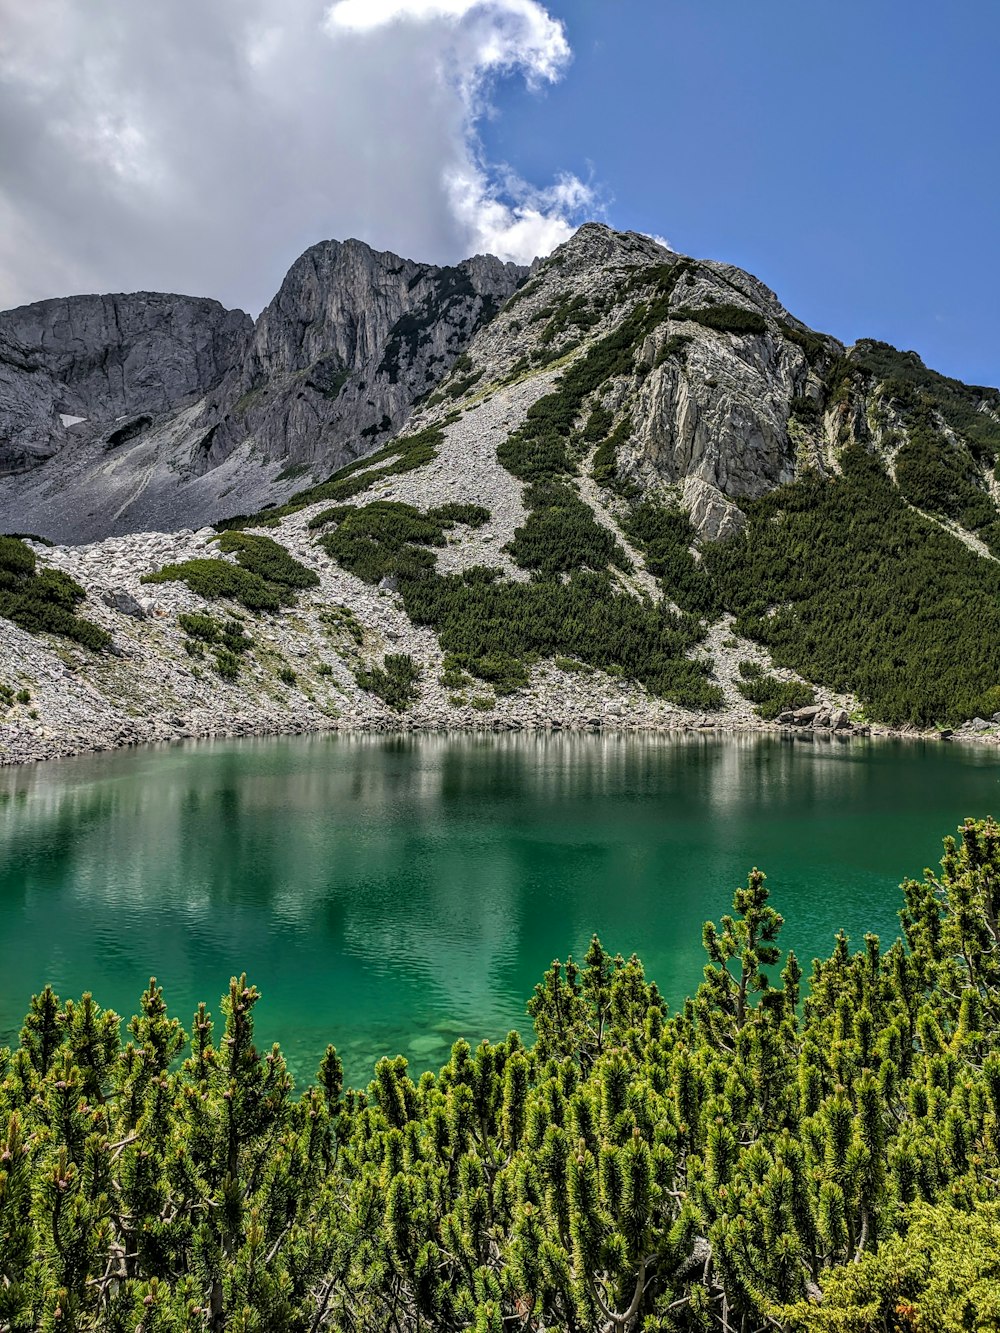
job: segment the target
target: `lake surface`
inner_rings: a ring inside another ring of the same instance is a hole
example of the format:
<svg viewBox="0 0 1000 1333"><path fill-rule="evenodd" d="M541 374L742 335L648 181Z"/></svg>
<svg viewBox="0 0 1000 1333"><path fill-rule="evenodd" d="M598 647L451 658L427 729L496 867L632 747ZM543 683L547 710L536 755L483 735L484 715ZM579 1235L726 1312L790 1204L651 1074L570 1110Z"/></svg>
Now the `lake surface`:
<svg viewBox="0 0 1000 1333"><path fill-rule="evenodd" d="M91 989L99 1003L131 1016L149 976L158 976L171 1008L187 1026L197 1001L205 999L215 1015L231 974L245 972L264 994L256 1013L259 1044L279 1040L300 1082L311 1078L328 1040L337 1044L353 1082L366 1082L377 1056L403 1052L418 1071L441 1063L456 1036L500 1038L511 1027L530 1032L524 1004L553 957L581 956L595 930L611 951L636 952L675 1005L701 980L701 923L730 909L733 890L755 863L766 871L774 904L787 920L781 941L805 961L829 951L838 926L858 943L869 928L895 938L901 879L939 861L941 839L967 815L1000 814L1000 753L993 749L914 743L814 743L766 738L557 737L311 738L215 743L108 754L0 771L0 1043L14 1040L31 994L49 981L64 999Z"/></svg>

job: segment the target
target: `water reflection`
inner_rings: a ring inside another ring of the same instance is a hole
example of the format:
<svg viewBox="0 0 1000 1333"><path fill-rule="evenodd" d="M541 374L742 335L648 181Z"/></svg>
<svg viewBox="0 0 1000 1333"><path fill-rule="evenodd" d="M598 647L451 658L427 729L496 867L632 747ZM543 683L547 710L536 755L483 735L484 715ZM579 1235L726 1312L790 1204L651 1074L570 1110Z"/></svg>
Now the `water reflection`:
<svg viewBox="0 0 1000 1333"><path fill-rule="evenodd" d="M262 989L261 1037L281 1040L301 1073L310 1075L328 1039L345 1048L352 1077L363 1078L377 1054L404 1049L422 1066L442 1058L454 1035L500 1035L510 1026L526 1027L523 1004L551 957L582 951L595 929L615 950L639 952L671 1000L678 1003L700 978L700 922L727 909L733 889L753 863L766 869L791 942L807 957L826 948L836 927L895 934L898 880L937 858L940 836L967 814L986 814L999 806L996 752L939 746L819 743L809 747L768 738L554 737L315 738L173 747L0 771L0 910L0 1036L11 1039L32 991L48 979L65 995L90 987L102 1002L131 1013L147 978L155 972L182 1018L202 999L215 1003L231 973L246 970Z"/></svg>

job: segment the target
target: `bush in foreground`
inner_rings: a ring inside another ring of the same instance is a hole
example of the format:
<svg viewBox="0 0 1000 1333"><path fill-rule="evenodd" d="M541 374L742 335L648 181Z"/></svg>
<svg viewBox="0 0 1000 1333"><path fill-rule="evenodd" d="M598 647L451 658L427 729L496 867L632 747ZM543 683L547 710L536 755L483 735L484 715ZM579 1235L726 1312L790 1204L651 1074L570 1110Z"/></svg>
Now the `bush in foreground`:
<svg viewBox="0 0 1000 1333"><path fill-rule="evenodd" d="M705 983L674 1017L636 958L609 957L595 938L583 965L553 963L529 1003L536 1043L528 1050L515 1032L498 1044L458 1042L442 1071L411 1080L404 1059L380 1060L365 1091L343 1091L340 1061L329 1047L315 1085L297 1097L278 1048L261 1055L252 1040L256 989L235 978L222 1004L224 1035L201 1005L187 1036L152 982L122 1044L118 1017L85 998L62 1004L48 988L33 999L16 1053L3 1055L0 1085L0 1327L11 1330L231 1330L287 1333L521 1329L747 1333L760 1329L885 1333L996 1328L1000 1292L995 1256L1000 1210L1000 826L969 821L946 845L940 874L904 883L903 942L883 952L874 935L854 954L841 934L828 961L816 961L802 1005L800 966L778 946L782 922L756 869L734 896L734 914L705 927Z"/></svg>

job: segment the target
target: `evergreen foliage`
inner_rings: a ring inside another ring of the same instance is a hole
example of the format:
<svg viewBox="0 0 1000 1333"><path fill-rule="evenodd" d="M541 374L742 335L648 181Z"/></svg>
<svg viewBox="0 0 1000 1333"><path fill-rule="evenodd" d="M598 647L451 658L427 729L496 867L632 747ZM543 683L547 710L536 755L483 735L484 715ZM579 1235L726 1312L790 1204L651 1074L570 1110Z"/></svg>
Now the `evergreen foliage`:
<svg viewBox="0 0 1000 1333"><path fill-rule="evenodd" d="M878 462L855 445L842 453L842 475L826 481L812 473L745 506L750 521L743 537L704 548L703 566L714 582L719 605L737 614L737 631L766 645L775 663L838 691L853 691L871 716L890 724L954 723L977 714L987 717L1000 708L1000 569L909 508Z"/></svg>
<svg viewBox="0 0 1000 1333"><path fill-rule="evenodd" d="M340 469L324 482L298 492L282 505L266 508L255 515L237 515L215 524L216 530L223 531L261 526L275 526L283 519L315 503L326 501L343 503L383 479L422 467L433 460L444 437L442 426L432 426L414 434L398 437L382 448ZM449 416L444 425L455 419Z"/></svg>
<svg viewBox="0 0 1000 1333"><path fill-rule="evenodd" d="M711 579L692 553L696 540L696 534L687 513L678 506L669 506L651 501L644 501L634 507L623 526L627 536L642 551L648 572L661 579L666 594L683 610L698 613L710 613L716 609L716 593Z"/></svg>
<svg viewBox="0 0 1000 1333"><path fill-rule="evenodd" d="M748 334L761 335L767 333L767 323L758 311L731 304L714 304L696 308L685 307L676 309L671 318L689 320L714 330L742 335Z"/></svg>
<svg viewBox="0 0 1000 1333"><path fill-rule="evenodd" d="M384 657L383 668L359 669L355 674L358 685L363 689L377 695L394 711L403 712L415 701L419 693L417 686L421 673L409 654L389 654Z"/></svg>
<svg viewBox="0 0 1000 1333"><path fill-rule="evenodd" d="M223 678L232 681L238 678L241 665L241 658L252 646L252 639L246 634L240 621L232 619L220 624L213 616L200 613L179 613L178 624L188 637L183 645L191 656L198 657L203 655L206 647L210 648L214 657L216 669Z"/></svg>
<svg viewBox="0 0 1000 1333"><path fill-rule="evenodd" d="M611 561L627 568L628 559L609 531L595 522L592 512L567 484L550 481L528 487L535 506L509 546L517 561L537 575L528 583L499 580L499 570L478 567L448 576L437 575L432 547L444 543L444 522L398 502L376 501L362 507L345 506L320 513L313 523L337 526L320 538L320 545L343 567L368 583L394 578L411 621L434 628L443 649L466 671L490 683L499 693L509 693L528 684L528 665L538 658L564 655L636 680L652 692L694 707L718 707L722 693L707 681L709 667L684 656L702 635L698 622L620 592L606 569Z"/></svg>
<svg viewBox="0 0 1000 1333"><path fill-rule="evenodd" d="M732 914L705 928L705 983L674 1017L636 958L611 957L595 937L582 965L554 962L532 996L533 1048L513 1032L497 1044L456 1042L446 1066L413 1082L403 1058L379 1060L367 1089L344 1091L341 1061L329 1046L313 1086L297 1097L278 1047L259 1053L254 1041L255 988L235 978L222 1004L222 1039L202 1004L186 1034L152 981L122 1041L119 1018L86 996L63 1004L48 987L32 999L16 1051L0 1058L0 1326L15 1333L68 1328L77 1333L229 1333L316 1333L323 1328L365 1333L464 1333L468 1330L640 1330L646 1333L946 1333L995 1327L1000 1311L996 1245L1000 1214L1000 826L969 820L946 845L940 873L904 883L904 939L885 951L871 934L853 954L841 933L828 960L816 960L801 1004L802 968L779 944L782 923L758 869L734 895Z"/></svg>
<svg viewBox="0 0 1000 1333"><path fill-rule="evenodd" d="M583 568L601 572L613 564L622 569L630 569L630 561L610 530L596 522L593 511L568 484L549 480L536 482L526 489L525 500L529 513L525 525L515 531L514 538L506 548L520 567L548 576Z"/></svg>
<svg viewBox="0 0 1000 1333"><path fill-rule="evenodd" d="M766 674L759 664L745 660L738 665L741 678L737 683L737 687L745 698L758 705L756 711L763 719L772 720L787 710L793 710L806 707L814 703L815 693L812 688L795 681L782 681L772 675Z"/></svg>
<svg viewBox="0 0 1000 1333"><path fill-rule="evenodd" d="M480 504L457 502L448 502L427 511L427 518L441 522L446 529L456 525L463 525L473 528L482 527L490 518L490 510Z"/></svg>
<svg viewBox="0 0 1000 1333"><path fill-rule="evenodd" d="M86 597L85 588L60 570L46 569L38 572L36 555L20 538L0 535L0 617L9 620L30 633L47 632L75 641L96 652L110 646L112 636L97 625L76 615L76 608Z"/></svg>
<svg viewBox="0 0 1000 1333"><path fill-rule="evenodd" d="M151 583L182 581L195 593L207 600L226 598L237 602L250 611L277 611L284 605L293 604L298 591L318 585L319 579L315 572L293 558L285 547L265 536L226 530L217 540L224 551L235 553L238 565L222 559L197 558L183 562L169 564L154 572L143 576L140 582Z"/></svg>
<svg viewBox="0 0 1000 1333"><path fill-rule="evenodd" d="M963 438L978 458L992 460L1000 451L1000 390L970 385L928 369L915 352L897 350L888 344L874 340L860 340L852 351L850 365L883 383L885 392L906 404L938 412L949 427Z"/></svg>
<svg viewBox="0 0 1000 1333"><path fill-rule="evenodd" d="M267 536L232 530L222 533L216 540L222 552L234 554L238 563L267 582L294 589L303 589L318 586L320 580L315 572L292 557L286 548Z"/></svg>
<svg viewBox="0 0 1000 1333"><path fill-rule="evenodd" d="M142 576L142 583L184 582L192 591L206 600L224 598L237 602L252 611L275 611L293 599L289 589L268 583L257 575L239 566L220 559L198 558L186 561L168 564L157 571Z"/></svg>

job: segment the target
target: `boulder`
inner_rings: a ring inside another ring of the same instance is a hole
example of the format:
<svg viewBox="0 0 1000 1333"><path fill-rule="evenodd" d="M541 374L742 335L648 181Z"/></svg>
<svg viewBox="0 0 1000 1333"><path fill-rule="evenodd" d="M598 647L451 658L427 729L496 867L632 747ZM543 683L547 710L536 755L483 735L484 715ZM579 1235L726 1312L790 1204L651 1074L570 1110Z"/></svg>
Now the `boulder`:
<svg viewBox="0 0 1000 1333"><path fill-rule="evenodd" d="M793 719L795 725L801 726L810 725L814 722L814 720L823 710L822 706L818 705L811 705L802 708L795 711Z"/></svg>
<svg viewBox="0 0 1000 1333"><path fill-rule="evenodd" d="M147 618L147 611L133 595L123 590L111 590L102 593L102 601L111 609L121 614L140 620Z"/></svg>

